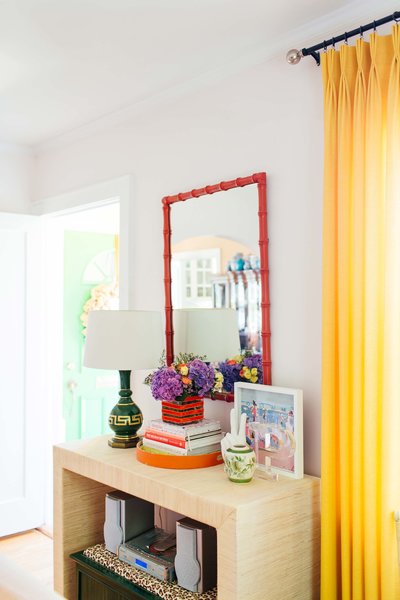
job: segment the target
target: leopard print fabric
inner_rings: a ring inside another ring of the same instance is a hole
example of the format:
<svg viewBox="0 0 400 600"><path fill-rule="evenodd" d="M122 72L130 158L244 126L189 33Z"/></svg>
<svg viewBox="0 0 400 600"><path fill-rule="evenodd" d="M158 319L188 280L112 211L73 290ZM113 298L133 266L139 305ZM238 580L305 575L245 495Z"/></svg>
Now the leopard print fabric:
<svg viewBox="0 0 400 600"><path fill-rule="evenodd" d="M194 593L184 589L175 583L161 581L154 577L138 569L119 560L116 555L106 550L104 544L98 544L83 551L83 554L88 558L146 590L153 594L157 595L163 600L217 600L217 588L201 594Z"/></svg>

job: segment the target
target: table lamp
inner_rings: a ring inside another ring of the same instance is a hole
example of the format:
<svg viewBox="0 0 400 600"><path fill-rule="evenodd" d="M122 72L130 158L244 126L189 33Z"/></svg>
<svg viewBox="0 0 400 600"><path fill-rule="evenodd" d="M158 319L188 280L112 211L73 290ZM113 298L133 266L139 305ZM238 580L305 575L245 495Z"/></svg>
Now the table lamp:
<svg viewBox="0 0 400 600"><path fill-rule="evenodd" d="M149 369L157 366L164 347L162 327L162 315L159 311L99 310L90 312L88 317L87 334L83 362L84 366L99 369L117 369L120 374L120 397L118 402L111 411L109 418L109 424L115 435L108 442L111 447L118 448L126 448L135 447L139 440L137 433L143 422L142 412L133 400L130 385L131 369Z"/></svg>
<svg viewBox="0 0 400 600"><path fill-rule="evenodd" d="M174 309L173 314L174 344L174 353L176 357L181 352L205 355L208 362L219 362L231 357L240 353L240 341L238 327L237 314L235 309L195 309Z"/></svg>

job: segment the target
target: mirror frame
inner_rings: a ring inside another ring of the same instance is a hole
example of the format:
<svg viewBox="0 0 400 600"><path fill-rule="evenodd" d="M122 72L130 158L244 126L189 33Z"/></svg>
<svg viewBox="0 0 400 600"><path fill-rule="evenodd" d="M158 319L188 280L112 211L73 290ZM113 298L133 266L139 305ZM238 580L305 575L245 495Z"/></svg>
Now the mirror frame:
<svg viewBox="0 0 400 600"><path fill-rule="evenodd" d="M162 202L163 209L164 267L165 315L166 361L169 366L173 362L174 352L174 343L172 293L171 261L172 257L171 246L171 208L174 203L186 201L190 199L225 191L232 189L256 184L258 192L259 246L260 250L261 309L261 335L263 378L263 384L271 385L271 349L269 272L267 214L266 172L260 172L249 176L226 181L185 192L163 197Z"/></svg>

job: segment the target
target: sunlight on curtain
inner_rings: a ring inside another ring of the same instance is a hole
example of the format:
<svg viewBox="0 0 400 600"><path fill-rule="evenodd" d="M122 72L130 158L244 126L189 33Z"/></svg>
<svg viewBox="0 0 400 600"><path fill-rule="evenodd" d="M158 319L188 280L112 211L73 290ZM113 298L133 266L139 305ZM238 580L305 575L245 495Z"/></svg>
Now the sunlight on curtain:
<svg viewBox="0 0 400 600"><path fill-rule="evenodd" d="M394 513L400 506L400 133L400 29L395 25L391 36L371 35L369 44L360 38L354 48L343 44L339 51L331 50L322 56L325 120L325 149L323 271L322 455L322 569L321 596L323 600L395 600L400 598L400 585Z"/></svg>

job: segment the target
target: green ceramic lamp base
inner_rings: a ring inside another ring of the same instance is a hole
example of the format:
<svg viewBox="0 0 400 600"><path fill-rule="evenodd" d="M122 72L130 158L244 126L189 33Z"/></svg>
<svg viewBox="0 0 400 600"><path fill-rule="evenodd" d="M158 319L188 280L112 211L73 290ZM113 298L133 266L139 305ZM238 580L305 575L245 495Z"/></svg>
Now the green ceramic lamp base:
<svg viewBox="0 0 400 600"><path fill-rule="evenodd" d="M137 432L142 425L143 419L142 414L140 409L131 398L132 394L130 387L130 375L131 371L119 371L121 383L120 396L119 402L113 408L109 416L109 425L115 436L108 441L109 446L116 448L131 448L136 446L140 439Z"/></svg>

